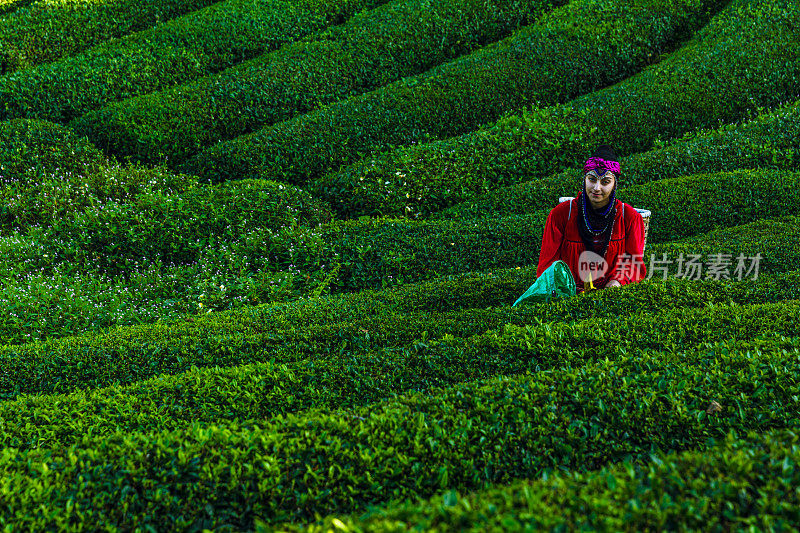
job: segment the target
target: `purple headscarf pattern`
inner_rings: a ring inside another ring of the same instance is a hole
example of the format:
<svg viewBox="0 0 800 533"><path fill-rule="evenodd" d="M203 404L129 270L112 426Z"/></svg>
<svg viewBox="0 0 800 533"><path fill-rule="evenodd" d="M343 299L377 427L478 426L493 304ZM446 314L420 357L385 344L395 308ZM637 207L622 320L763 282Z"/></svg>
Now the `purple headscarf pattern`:
<svg viewBox="0 0 800 533"><path fill-rule="evenodd" d="M612 171L615 175L619 175L620 171L620 166L619 162L606 160L598 157L591 157L586 162L583 169L584 173L585 174L593 170L601 176L608 171Z"/></svg>

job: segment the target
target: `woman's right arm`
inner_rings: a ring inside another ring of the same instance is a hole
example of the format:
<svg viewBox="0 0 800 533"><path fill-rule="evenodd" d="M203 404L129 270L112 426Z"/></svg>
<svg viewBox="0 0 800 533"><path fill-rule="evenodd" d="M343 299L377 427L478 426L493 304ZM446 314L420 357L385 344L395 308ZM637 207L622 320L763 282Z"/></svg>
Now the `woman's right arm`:
<svg viewBox="0 0 800 533"><path fill-rule="evenodd" d="M560 253L564 235L562 221L555 215L556 209L554 208L549 214L546 222L541 245L537 270L537 277L541 275L553 262L561 258Z"/></svg>

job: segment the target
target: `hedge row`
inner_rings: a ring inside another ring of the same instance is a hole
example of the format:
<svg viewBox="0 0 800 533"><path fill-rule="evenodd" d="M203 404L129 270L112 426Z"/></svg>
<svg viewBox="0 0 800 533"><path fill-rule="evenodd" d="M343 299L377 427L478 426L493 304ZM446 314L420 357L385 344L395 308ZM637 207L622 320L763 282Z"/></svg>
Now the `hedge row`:
<svg viewBox="0 0 800 533"><path fill-rule="evenodd" d="M86 140L75 135L71 130L59 125L41 120L12 120L0 122L0 177L5 185L10 186L19 183L29 186L42 180L46 175L60 172L65 174L86 172L105 164L107 160L100 150Z"/></svg>
<svg viewBox="0 0 800 533"><path fill-rule="evenodd" d="M0 0L0 14L3 14L11 12L22 7L24 7L34 2L36 0Z"/></svg>
<svg viewBox="0 0 800 533"><path fill-rule="evenodd" d="M290 362L310 358L316 359L361 353L378 348L403 346L418 339L471 336L508 323L524 324L549 313L547 309L514 309L505 306L494 309L468 309L445 312L384 312L362 318L329 319L323 323L306 325L302 316L290 321L283 315L267 308L261 320L255 313L241 312L187 324L160 324L112 330L102 335L88 335L25 345L3 347L0 358L8 372L0 378L0 398L11 399L22 393L62 393L117 384L128 384L160 374L175 374L188 371L192 367L223 367L266 361ZM610 309L617 313L629 313L643 297L627 299L621 296L619 302L608 303L594 313L605 317ZM797 295L796 279L766 290L770 301L780 301ZM708 295L709 301L739 301L743 298L757 299L750 290L722 294L719 300ZM690 332L672 324L666 324L673 332L680 331L689 338ZM664 307L687 305L683 297ZM641 306L654 305L651 295ZM790 306L778 307L778 314L787 312ZM712 334L700 332L707 341ZM697 302L695 293L689 302ZM752 324L762 324L754 317ZM781 321L774 317L775 325ZM555 307L551 312L560 313Z"/></svg>
<svg viewBox="0 0 800 533"><path fill-rule="evenodd" d="M764 218L783 214L794 213L800 210L800 200L796 193L800 188L800 173L770 170L742 170L730 172L695 175L672 179L664 179L625 189L619 196L634 206L648 208L653 213L647 241L655 243L674 240L710 231L715 228L737 226Z"/></svg>
<svg viewBox="0 0 800 533"><path fill-rule="evenodd" d="M796 145L796 139L800 134L800 101L772 110L762 110L754 119L690 133L683 138L645 152L621 158L622 175L619 185L621 189L671 177L745 169L793 170L800 157L800 151ZM432 218L469 218L527 213L537 209L551 208L558 196L575 196L582 184L581 166L568 171L497 189L441 211L432 213ZM428 204L426 210L430 212L445 204Z"/></svg>
<svg viewBox="0 0 800 533"><path fill-rule="evenodd" d="M327 199L342 217L380 213L419 217L500 187L551 175L565 168L580 167L597 144L611 143L621 155L649 150L656 141L679 137L690 131L745 119L762 106L772 106L800 99L800 7L794 1L759 2L735 0L684 47L645 71L613 86L579 98L562 106L530 110L501 120L478 131L441 141L400 148L369 158L318 180L310 186L317 196ZM218 170L234 175L220 160ZM230 151L231 160L238 160L243 153Z"/></svg>
<svg viewBox="0 0 800 533"><path fill-rule="evenodd" d="M185 194L198 186L196 177L176 174L162 167L150 168L139 165L122 165L102 159L101 154L89 164L86 155L74 150L76 145L63 145L45 146L30 144L11 156L21 155L17 169L21 178L9 183L0 192L3 216L0 220L0 228L4 232L17 232L17 236L24 235L33 227L75 225L75 218L87 217L89 213L101 212L105 206L140 201L144 204L153 203L152 197L167 197ZM46 245L47 237L39 235L40 245ZM77 242L65 243L68 247L78 246ZM94 155L93 145L89 152Z"/></svg>
<svg viewBox="0 0 800 533"><path fill-rule="evenodd" d="M109 103L148 93L214 73L345 20L357 12L380 5L388 0L225 0L155 27L91 49L81 54L0 77L0 120L15 118L39 118L62 123Z"/></svg>
<svg viewBox="0 0 800 533"><path fill-rule="evenodd" d="M663 51L701 26L723 2L715 0L634 0L623 2L608 0L578 0L552 12L538 23L497 44L413 78L404 79L374 92L333 104L317 111L208 149L181 168L216 181L259 176L297 184L318 177L377 149L460 134L532 102L552 103L563 102L613 83L638 71ZM330 197L351 193L332 184L323 188ZM399 193L403 180L396 177Z"/></svg>
<svg viewBox="0 0 800 533"><path fill-rule="evenodd" d="M686 266L681 267L678 262L682 255L687 262L694 255L698 262L706 264L710 261L725 264L726 258L735 265L737 256L753 257L760 256L758 264L760 272L783 272L796 269L800 261L800 239L794 231L800 221L800 217L786 216L776 219L766 219L753 222L738 227L717 229L706 234L688 237L680 241L653 245L647 252L648 260L652 258L658 266L658 272L653 272L653 276L663 277L665 271L675 276L680 272L686 273ZM664 257L673 263L667 265L663 263Z"/></svg>
<svg viewBox="0 0 800 533"><path fill-rule="evenodd" d="M330 210L323 204L297 188L263 180L245 180L238 183L193 186L179 194L170 194L158 189L139 194L133 199L110 198L60 219L53 217L50 227L38 237L41 245L51 249L53 260L41 259L35 267L46 268L56 262L72 264L77 271L101 271L112 275L122 273L130 267L153 261L177 264L189 264L214 251L253 258L255 271L262 269L272 270L293 263L305 269L320 266L316 256L322 254L322 243L307 237L310 229L330 220ZM296 262L301 257L310 264ZM72 191L61 190L66 196Z"/></svg>
<svg viewBox="0 0 800 533"><path fill-rule="evenodd" d="M449 338L443 342L416 342L400 349L379 349L357 354L335 353L287 364L259 363L232 368L195 368L174 376L164 375L125 387L112 387L68 394L28 396L0 404L3 426L0 432L0 445L21 448L68 446L90 433L96 436L117 431L146 432L185 427L188 421L214 423L224 420L250 421L263 420L312 408L336 410L364 405L410 390L417 391L490 377L550 370L567 365L576 367L643 349L671 351L710 346L717 350L738 349L800 350L797 327L788 323L786 314L797 310L791 301L781 305L749 306L727 305L706 309L677 309L653 313L649 308L623 319L607 318L571 323L538 323L523 330L507 326L503 332L492 331L465 339ZM683 314L695 321L695 325L675 324ZM741 313L734 320L723 313ZM273 354L279 360L288 356Z"/></svg>
<svg viewBox="0 0 800 533"><path fill-rule="evenodd" d="M666 454L659 452L645 465L627 463L589 473L566 474L555 472L543 479L519 481L471 493L447 492L432 499L370 510L359 517L331 517L307 527L281 523L279 530L286 531L363 533L368 531L395 532L419 531L436 532L454 531L566 530L639 531L717 531L740 530L773 531L792 530L800 519L800 494L795 488L800 485L800 437L794 428L788 431L752 432L742 438L733 432L718 444L705 450Z"/></svg>
<svg viewBox="0 0 800 533"><path fill-rule="evenodd" d="M197 179L189 176L177 175L160 168L151 169L139 166L122 166L109 159L87 139L76 136L72 130L54 123L40 120L16 119L0 123L0 176L4 185L0 191L0 227L5 234L11 230L19 232L27 227L61 221L87 209L96 209L108 200L129 201L143 194L156 192L166 195L179 194L196 185Z"/></svg>
<svg viewBox="0 0 800 533"><path fill-rule="evenodd" d="M765 218L795 212L800 206L795 193L800 187L800 173L774 170L740 170L711 174L704 174L662 179L619 190L617 198L638 208L645 208L652 211L648 233L648 243L653 244L676 240L722 228L738 226ZM557 203L556 196L550 196L550 207L536 211L528 217L539 229L543 228L547 213ZM502 208L496 213L485 213L486 218L501 216L505 213ZM531 203L532 208L545 201L540 199ZM448 219L460 210L453 209L448 212ZM569 189L563 189L561 194L569 193ZM466 204L466 211L471 212L470 205ZM513 203L505 196L504 202ZM517 206L510 211L519 211ZM452 220L466 220L460 217ZM502 198L496 194L495 200Z"/></svg>
<svg viewBox="0 0 800 533"><path fill-rule="evenodd" d="M143 2L132 0L117 0L103 4L93 3L82 3L66 0L51 2L36 2L26 8L18 9L0 20L0 74L21 70L76 54L98 44L155 26L167 20L210 5L214 0L152 0Z"/></svg>
<svg viewBox="0 0 800 533"><path fill-rule="evenodd" d="M468 225L413 222L351 222L336 226L337 231L299 228L278 235L258 232L202 248L198 263L172 266L155 260L117 256L121 264L107 267L128 277L106 278L94 282L87 278L88 272L98 273L97 265L85 261L63 261L80 253L68 240L54 238L50 230L31 229L23 239L18 234L0 240L0 270L6 278L19 280L6 286L9 306L1 329L8 343L79 332L82 323L92 330L112 324L115 317L126 323L149 322L163 315L163 319L173 319L178 312L191 313L238 308L256 303L280 301L313 294L350 292L442 277L443 284L427 302L438 302L438 309L447 310L463 301L461 293L474 297L472 306L480 306L481 290L493 277L482 276L474 288L463 282L453 289L445 278L465 271L483 271L496 273L514 266L535 267L544 215L538 218L521 217ZM709 263L717 253L731 254L729 273L735 278L740 253L749 258L761 253L759 273L797 270L799 243L791 228L798 222L792 218L757 222L750 225L717 231L682 243L666 244L650 243L646 250L646 264L654 276L661 277L661 255L667 253L673 262L669 271L675 275L679 256L702 255L702 263ZM99 308L90 302L75 308L86 288L73 288L84 281L102 291L114 286L125 294L133 306L151 310L135 316L121 311L114 298ZM265 249L264 242L281 243L291 262L275 272L276 264L263 261L271 251ZM530 269L511 281L518 287L503 296L509 304L534 280ZM333 312L328 306L317 312L319 302L312 302L310 310L301 312L298 319L303 324L301 314L327 316ZM196 249L197 241L178 240L184 250ZM58 305L58 295L76 295L68 304ZM430 285L422 285L408 290L417 292L431 290ZM742 263L750 269L750 258Z"/></svg>
<svg viewBox="0 0 800 533"><path fill-rule="evenodd" d="M623 459L647 460L654 450L682 450L705 447L710 439L733 433L797 427L800 399L796 394L800 362L796 351L713 351L654 353L518 378L466 384L433 393L411 394L349 412L292 414L262 425L197 426L170 432L116 434L99 438L88 436L72 447L21 451L9 447L0 452L0 470L10 489L0 504L0 524L21 529L51 527L76 530L102 524L110 528L197 529L223 527L236 530L253 528L258 523L313 520L323 514L351 512L382 501L429 496L444 489L472 490L521 478L535 477L550 469L595 469ZM722 412L706 413L711 400L723 405Z"/></svg>
<svg viewBox="0 0 800 533"><path fill-rule="evenodd" d="M72 127L115 154L150 163L166 160L174 167L190 156L218 141L233 138L313 110L331 102L351 97L423 71L506 36L520 25L528 23L564 0L495 0L489 3L475 0L448 0L432 3L427 0L397 0L361 14L315 38L302 41L244 63L218 74L194 82L110 105L86 115L71 123Z"/></svg>

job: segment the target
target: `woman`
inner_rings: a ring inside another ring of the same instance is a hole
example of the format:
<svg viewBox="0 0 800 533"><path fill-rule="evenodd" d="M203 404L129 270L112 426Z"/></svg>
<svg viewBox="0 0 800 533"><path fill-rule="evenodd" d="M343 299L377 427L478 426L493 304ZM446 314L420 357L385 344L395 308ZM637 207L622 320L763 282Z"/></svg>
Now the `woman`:
<svg viewBox="0 0 800 533"><path fill-rule="evenodd" d="M562 260L569 266L580 292L584 287L609 288L637 282L644 278L646 271L643 261L644 227L642 216L631 206L622 202L615 197L621 167L610 145L604 145L599 147L584 165L583 189L576 198L561 203L552 209L547 219L543 236L537 271L537 278L556 260Z"/></svg>

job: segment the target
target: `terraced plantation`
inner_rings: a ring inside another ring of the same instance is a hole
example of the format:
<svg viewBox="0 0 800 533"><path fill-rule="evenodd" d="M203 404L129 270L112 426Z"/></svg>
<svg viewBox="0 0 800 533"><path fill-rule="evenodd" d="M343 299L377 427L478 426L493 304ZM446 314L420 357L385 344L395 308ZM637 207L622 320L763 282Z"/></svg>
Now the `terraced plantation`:
<svg viewBox="0 0 800 533"><path fill-rule="evenodd" d="M800 4L788 0L0 0L0 481L0 526L5 531L288 531L793 530L800 521L800 202ZM620 156L619 199L650 212L643 282L543 303L511 304L534 282L545 221L560 196L575 196L582 186L583 163L599 144L611 144Z"/></svg>

